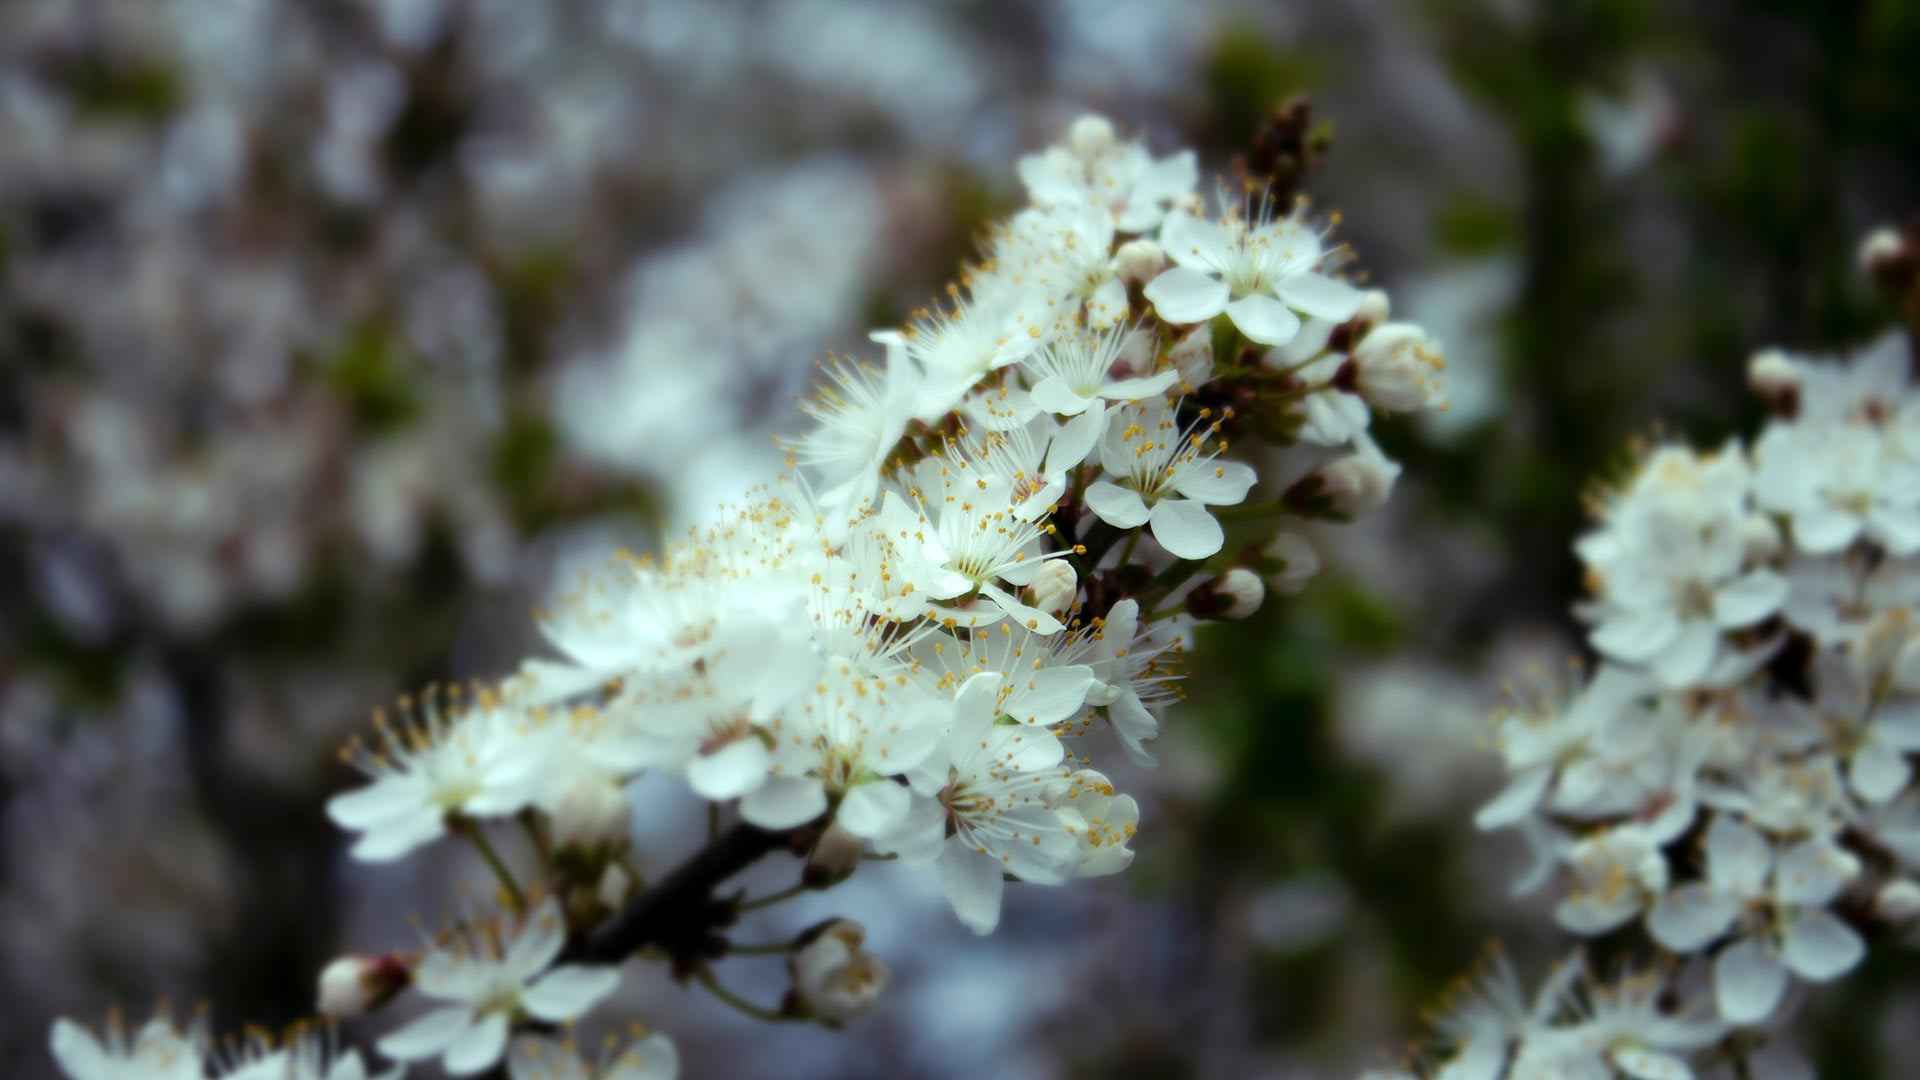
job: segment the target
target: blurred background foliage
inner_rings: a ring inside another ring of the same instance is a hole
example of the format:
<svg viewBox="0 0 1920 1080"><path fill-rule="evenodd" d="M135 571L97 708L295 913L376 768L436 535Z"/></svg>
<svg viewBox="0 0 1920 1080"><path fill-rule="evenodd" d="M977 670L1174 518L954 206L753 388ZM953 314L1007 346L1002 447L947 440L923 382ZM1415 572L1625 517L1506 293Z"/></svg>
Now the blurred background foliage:
<svg viewBox="0 0 1920 1080"><path fill-rule="evenodd" d="M288 1023L309 1009L312 972L339 950L407 945L409 913L433 920L463 870L450 862L404 871L348 865L320 805L348 777L331 753L369 707L411 684L500 673L534 645L527 613L569 565L616 540L643 546L778 468L768 435L788 429L815 359L931 299L989 222L1020 204L1012 162L1091 107L1224 171L1282 101L1307 94L1329 152L1307 187L1403 314L1439 331L1454 363L1456 409L1441 423L1385 430L1407 473L1390 513L1364 528L1317 533L1329 570L1246 623L1203 628L1160 771L1127 781L1148 795L1139 864L1126 878L1015 899L1001 935L977 944L903 878L825 895L796 919L837 911L870 921L902 987L879 1016L847 1033L746 1030L665 984L636 991L635 1010L680 1039L693 1075L1332 1076L1384 1061L1422 1031L1419 1016L1497 935L1532 976L1561 949L1539 905L1505 896L1520 853L1469 826L1493 779L1480 745L1503 679L1565 679L1585 491L1625 467L1634 440L1669 434L1715 445L1754 424L1742 372L1755 347L1841 351L1890 322L1854 265L1858 238L1920 206L1920 7L1895 0L1700 2L1437 0L1415 4L618 3L10 0L0 7L0 980L15 1007L0 1028L0 1065L9 1076L51 1076L42 1047L50 1015L205 997L224 1026ZM1824 1076L1894 1077L1920 1069L1901 1020L1920 1005L1900 954L1877 950L1868 967L1815 1001L1801 1026ZM641 828L672 836L671 792L639 792Z"/></svg>

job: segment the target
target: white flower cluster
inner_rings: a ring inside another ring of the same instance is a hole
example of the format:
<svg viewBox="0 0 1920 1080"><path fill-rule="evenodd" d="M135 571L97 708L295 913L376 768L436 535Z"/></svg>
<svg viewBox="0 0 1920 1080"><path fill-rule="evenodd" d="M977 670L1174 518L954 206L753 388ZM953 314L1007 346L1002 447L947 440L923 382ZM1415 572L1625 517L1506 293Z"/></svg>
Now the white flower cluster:
<svg viewBox="0 0 1920 1080"><path fill-rule="evenodd" d="M624 786L645 770L681 774L694 793L809 856L824 888L872 855L928 868L964 924L983 935L997 926L1008 881L1048 886L1125 869L1140 810L1091 764L1105 741L1141 764L1177 691L1178 662L1196 620L1251 615L1267 588L1297 589L1318 565L1302 538L1266 527L1243 556L1228 550L1223 516L1349 519L1382 503L1399 472L1366 434L1370 408L1409 411L1441 405L1438 349L1414 326L1385 323L1386 300L1338 277L1348 252L1329 245L1302 205L1284 216L1231 204L1207 216L1191 152L1160 159L1088 116L1060 144L1019 165L1033 204L999 227L943 306L873 335L886 354L881 369L838 360L805 411L815 427L789 444L800 473L652 556L624 555L580 581L540 622L558 657L529 660L500 687L432 690L375 719L376 737L345 754L370 780L327 806L363 861L395 861L449 834L474 841L500 878L506 915L438 937L416 959L342 960L321 979L328 1009L350 1015L412 987L443 1005L380 1041L382 1053L407 1062L435 1057L455 1076L567 1056L553 1047L510 1053L516 1024L574 1022L617 989L617 968L561 962L635 896ZM845 922L791 945L786 1016L837 1025L868 1008L884 986L888 968L862 950L859 926ZM1311 459L1260 504L1247 501L1261 479L1235 434L1257 448L1306 442ZM501 822L523 825L541 856L535 887L525 888L486 837ZM645 1069L616 1064L600 1076L672 1075L671 1051L652 1046ZM722 996L700 954L673 956Z"/></svg>
<svg viewBox="0 0 1920 1080"><path fill-rule="evenodd" d="M1795 982L1827 983L1861 963L1869 925L1907 922L1920 911L1920 792L1914 791L1911 756L1920 743L1920 396L1904 337L1889 337L1851 360L1819 363L1763 352L1752 365L1751 380L1775 414L1749 450L1736 443L1707 454L1668 444L1645 453L1633 474L1599 499L1600 528L1578 541L1593 599L1579 608L1602 662L1579 689L1518 704L1498 717L1496 741L1511 780L1477 815L1481 828L1520 827L1537 856L1519 891L1560 881L1559 925L1583 937L1643 931L1664 960L1651 972L1600 990L1611 1001L1637 1000L1644 1015L1618 1038L1588 1038L1596 1019L1573 1021L1558 1003L1531 1018L1450 1031L1449 1077L1609 1076L1686 1077L1707 1060L1731 1061L1722 1037L1746 1029L1750 1040L1786 1013ZM1606 1064L1574 1068L1564 1056L1581 1045ZM1562 1071L1524 1071L1536 1054Z"/></svg>

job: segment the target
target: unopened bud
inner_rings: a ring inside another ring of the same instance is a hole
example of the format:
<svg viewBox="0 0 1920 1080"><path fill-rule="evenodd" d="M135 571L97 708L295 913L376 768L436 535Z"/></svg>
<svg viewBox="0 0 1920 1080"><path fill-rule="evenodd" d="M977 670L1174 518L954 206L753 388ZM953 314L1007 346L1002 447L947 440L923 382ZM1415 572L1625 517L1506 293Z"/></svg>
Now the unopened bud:
<svg viewBox="0 0 1920 1080"><path fill-rule="evenodd" d="M1234 567L1222 575L1205 579L1186 594L1184 604L1186 611L1197 619L1243 619L1257 611L1265 595L1265 587L1256 573L1241 567Z"/></svg>
<svg viewBox="0 0 1920 1080"><path fill-rule="evenodd" d="M1186 386L1197 388L1210 381L1213 370L1213 355L1210 326L1202 324L1177 341L1169 352L1169 358L1179 373L1182 381Z"/></svg>
<svg viewBox="0 0 1920 1080"><path fill-rule="evenodd" d="M1920 885L1908 879L1895 879L1882 888L1875 899L1875 911L1882 919L1896 923L1909 921L1920 915Z"/></svg>
<svg viewBox="0 0 1920 1080"><path fill-rule="evenodd" d="M318 978L318 1012L328 1018L340 1019L359 1016L386 1003L407 987L412 981L411 967L397 953L378 956L351 955L338 958L324 967Z"/></svg>
<svg viewBox="0 0 1920 1080"><path fill-rule="evenodd" d="M1390 298L1385 290L1377 289L1363 290L1358 310L1353 317L1354 320L1377 326L1386 322L1390 315Z"/></svg>
<svg viewBox="0 0 1920 1080"><path fill-rule="evenodd" d="M617 862L609 862L603 871L596 889L596 898L601 906L609 910L617 911L624 905L632 886L632 879L625 869Z"/></svg>
<svg viewBox="0 0 1920 1080"><path fill-rule="evenodd" d="M863 950L864 930L860 923L840 918L827 924L788 961L799 1010L834 1028L870 1010L885 989L891 973L879 958Z"/></svg>
<svg viewBox="0 0 1920 1080"><path fill-rule="evenodd" d="M1400 467L1377 453L1364 451L1349 454L1330 463L1295 483L1284 496L1287 503L1303 513L1323 515L1348 520L1372 512L1385 504L1398 478Z"/></svg>
<svg viewBox="0 0 1920 1080"><path fill-rule="evenodd" d="M1859 265L1863 273L1873 277L1881 274L1887 266L1903 258L1906 253L1906 245L1900 233L1895 229L1883 226L1869 233L1860 244L1858 251Z"/></svg>
<svg viewBox="0 0 1920 1080"><path fill-rule="evenodd" d="M1803 374L1783 350L1768 348L1755 353L1748 365L1748 382L1751 389L1767 408L1776 415L1790 418L1797 414Z"/></svg>
<svg viewBox="0 0 1920 1080"><path fill-rule="evenodd" d="M1166 268L1167 258L1159 243L1143 238L1126 241L1114 254L1114 266L1117 276L1124 282L1145 284Z"/></svg>
<svg viewBox="0 0 1920 1080"><path fill-rule="evenodd" d="M1352 352L1356 366L1356 388L1369 403L1389 412L1405 412L1444 407L1446 400L1441 374L1445 368L1445 361L1438 346L1421 327L1410 323L1387 323L1371 329Z"/></svg>
<svg viewBox="0 0 1920 1080"><path fill-rule="evenodd" d="M617 783L602 777L590 776L579 779L563 793L551 811L555 847L561 851L602 853L623 848L628 842L631 824L631 810L623 790Z"/></svg>
<svg viewBox="0 0 1920 1080"><path fill-rule="evenodd" d="M1742 522L1741 535L1744 553L1747 559L1754 562L1769 562L1780 555L1784 547L1784 539L1776 522L1768 514L1749 514Z"/></svg>
<svg viewBox="0 0 1920 1080"><path fill-rule="evenodd" d="M866 847L864 841L845 830L836 821L825 830L809 853L802 877L810 887L826 888L843 880L856 870Z"/></svg>
<svg viewBox="0 0 1920 1080"><path fill-rule="evenodd" d="M1316 551L1304 537L1294 533L1283 532L1276 535L1262 550L1263 557L1280 565L1269 576L1268 581L1276 591L1288 595L1298 593L1319 570L1320 562Z"/></svg>
<svg viewBox="0 0 1920 1080"><path fill-rule="evenodd" d="M1062 559L1053 559L1041 564L1028 588L1033 606L1052 615L1062 614L1072 606L1077 596L1078 588L1078 578L1072 566Z"/></svg>
<svg viewBox="0 0 1920 1080"><path fill-rule="evenodd" d="M1070 127L1067 136L1068 147L1077 157L1090 158L1103 154L1116 141L1116 133L1111 121L1096 114L1088 114L1080 117Z"/></svg>

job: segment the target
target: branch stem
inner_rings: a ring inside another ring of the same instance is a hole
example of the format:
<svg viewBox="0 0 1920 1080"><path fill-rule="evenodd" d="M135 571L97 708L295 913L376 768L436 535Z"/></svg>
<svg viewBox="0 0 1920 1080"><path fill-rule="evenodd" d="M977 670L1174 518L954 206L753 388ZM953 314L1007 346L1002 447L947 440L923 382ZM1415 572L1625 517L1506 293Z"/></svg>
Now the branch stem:
<svg viewBox="0 0 1920 1080"><path fill-rule="evenodd" d="M763 1021L776 1023L796 1021L801 1018L786 1015L759 1005L731 991L718 982L710 969L703 967L695 975L698 981L719 1000L747 1016Z"/></svg>
<svg viewBox="0 0 1920 1080"><path fill-rule="evenodd" d="M758 899L742 902L737 909L742 912L757 910L776 905L808 891L808 885L803 881L787 888Z"/></svg>
<svg viewBox="0 0 1920 1080"><path fill-rule="evenodd" d="M465 834L493 872L506 896L512 912L517 916L524 915L528 909L526 897L515 877L486 835L482 827L476 824L466 829Z"/></svg>

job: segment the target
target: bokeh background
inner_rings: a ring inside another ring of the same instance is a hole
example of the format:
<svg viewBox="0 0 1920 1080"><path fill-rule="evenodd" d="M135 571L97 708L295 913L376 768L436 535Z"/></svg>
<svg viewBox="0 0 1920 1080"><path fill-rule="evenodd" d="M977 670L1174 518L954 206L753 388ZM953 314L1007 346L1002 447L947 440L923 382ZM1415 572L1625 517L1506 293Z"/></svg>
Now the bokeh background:
<svg viewBox="0 0 1920 1080"><path fill-rule="evenodd" d="M762 920L767 934L836 912L866 921L897 982L882 1009L849 1032L758 1027L651 972L631 978L630 1012L674 1034L692 1076L1331 1077L1389 1061L1420 1031L1419 1013L1498 936L1532 977L1562 948L1540 903L1509 900L1518 841L1473 835L1470 811L1496 784L1483 736L1504 681L1561 678L1580 641L1568 614L1583 488L1641 438L1668 432L1714 444L1751 424L1743 364L1764 343L1828 352L1862 340L1888 319L1854 266L1858 237L1920 208L1920 7L1900 0L1277 2L862 3L851 0L8 0L0 3L0 1001L0 1074L39 1080L49 1018L207 1001L220 1028L288 1022L310 1010L313 972L340 950L406 947L479 879L458 856L380 869L350 863L320 807L350 777L333 752L373 706L423 681L500 674L535 645L528 615L556 575L616 541L642 547L770 473L816 360L933 296L989 219L1019 204L1013 163L1090 108L1221 170L1278 101L1305 92L1334 147L1309 186L1397 307L1446 342L1455 407L1434 422L1385 432L1408 475L1386 515L1320 536L1330 569L1308 592L1204 642L1156 772L1128 779L1147 805L1133 872L1063 890L1014 890L1002 931L981 942L956 925L928 884L884 865ZM1825 1075L1868 1078L1920 1073L1920 989L1897 950L1882 951L1805 1011L1797 1036ZM635 816L654 866L697 842L696 807L671 785L641 785ZM779 962L739 960L735 980L777 997Z"/></svg>

